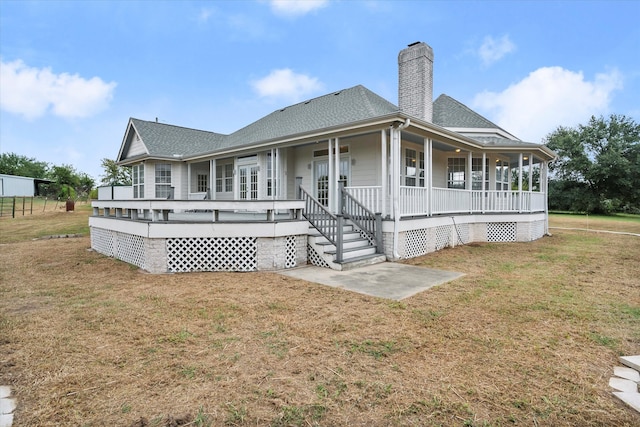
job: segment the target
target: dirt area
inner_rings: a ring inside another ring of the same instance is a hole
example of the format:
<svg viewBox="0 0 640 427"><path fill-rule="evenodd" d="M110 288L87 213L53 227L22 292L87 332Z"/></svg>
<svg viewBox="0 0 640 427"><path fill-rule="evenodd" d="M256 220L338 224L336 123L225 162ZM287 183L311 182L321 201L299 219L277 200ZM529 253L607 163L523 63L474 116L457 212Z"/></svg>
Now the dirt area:
<svg viewBox="0 0 640 427"><path fill-rule="evenodd" d="M640 416L612 397L607 383L619 356L640 353L640 237L559 230L551 236L532 243L466 245L411 260L411 264L463 272L466 276L397 303L268 273L203 273L152 275L89 250L89 236L31 240L39 222L32 218L30 225L0 220L1 234L15 232L11 240L0 245L0 385L10 385L18 402L14 426L176 426L180 425L281 426L339 425L394 426L420 425L633 426L640 424ZM51 221L76 220L79 216L52 213ZM54 227L49 234L61 235Z"/></svg>

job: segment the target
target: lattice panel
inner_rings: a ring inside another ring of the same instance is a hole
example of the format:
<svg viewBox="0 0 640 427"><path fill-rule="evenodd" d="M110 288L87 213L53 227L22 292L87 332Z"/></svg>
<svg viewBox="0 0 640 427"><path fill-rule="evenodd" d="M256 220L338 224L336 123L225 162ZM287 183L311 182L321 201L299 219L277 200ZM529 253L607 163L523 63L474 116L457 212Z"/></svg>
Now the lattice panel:
<svg viewBox="0 0 640 427"><path fill-rule="evenodd" d="M428 232L427 229L419 229L415 230L410 230L406 232L406 239L405 258L411 258L423 255L428 252L427 247Z"/></svg>
<svg viewBox="0 0 640 427"><path fill-rule="evenodd" d="M545 226L545 222L543 221L537 221L531 224L531 240L536 240L543 237L544 236Z"/></svg>
<svg viewBox="0 0 640 427"><path fill-rule="evenodd" d="M469 224L456 224L454 229L455 237L456 244L467 244L471 242L470 235L470 228Z"/></svg>
<svg viewBox="0 0 640 427"><path fill-rule="evenodd" d="M253 237L236 237L234 238L175 238L167 239L167 261L169 271L174 272L207 271L255 271L257 267L257 239Z"/></svg>
<svg viewBox="0 0 640 427"><path fill-rule="evenodd" d="M440 250L446 247L452 245L450 244L451 232L451 226L439 226L435 228L435 238L436 242L435 250Z"/></svg>
<svg viewBox="0 0 640 427"><path fill-rule="evenodd" d="M286 236L286 251L285 268L291 268L296 267L297 263L296 239L296 236Z"/></svg>
<svg viewBox="0 0 640 427"><path fill-rule="evenodd" d="M311 245L307 245L308 257L308 262L316 266L326 268L330 268L330 266L314 249Z"/></svg>
<svg viewBox="0 0 640 427"><path fill-rule="evenodd" d="M90 237L91 235L91 247L96 251L102 254L110 257L114 256L113 243L113 238L111 232L107 230L99 228L92 227Z"/></svg>
<svg viewBox="0 0 640 427"><path fill-rule="evenodd" d="M487 223L487 242L516 242L516 230L517 226L515 222L501 222L497 223Z"/></svg>
<svg viewBox="0 0 640 427"><path fill-rule="evenodd" d="M117 239L117 258L130 264L135 265L141 268L145 269L145 243L143 237L124 233L120 233L116 233Z"/></svg>

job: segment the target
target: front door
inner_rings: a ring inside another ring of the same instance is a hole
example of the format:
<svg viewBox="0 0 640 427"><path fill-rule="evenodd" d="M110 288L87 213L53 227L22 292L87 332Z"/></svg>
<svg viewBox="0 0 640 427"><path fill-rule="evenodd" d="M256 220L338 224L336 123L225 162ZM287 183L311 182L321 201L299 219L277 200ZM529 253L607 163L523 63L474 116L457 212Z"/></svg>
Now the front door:
<svg viewBox="0 0 640 427"><path fill-rule="evenodd" d="M242 200L258 200L258 175L259 169L257 165L244 165L238 167L239 177L239 198Z"/></svg>

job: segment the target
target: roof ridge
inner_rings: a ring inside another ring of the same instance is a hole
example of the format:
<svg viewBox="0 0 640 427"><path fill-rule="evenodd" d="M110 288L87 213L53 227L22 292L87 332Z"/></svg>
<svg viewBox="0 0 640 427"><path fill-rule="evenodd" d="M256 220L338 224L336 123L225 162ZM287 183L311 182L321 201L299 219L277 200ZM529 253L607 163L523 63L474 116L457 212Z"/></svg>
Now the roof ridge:
<svg viewBox="0 0 640 427"><path fill-rule="evenodd" d="M183 129L192 131L203 132L218 135L223 135L221 136L227 135L221 133L200 129L192 128L184 126L176 125L168 123L164 123L156 121L145 120L132 117L131 116L130 120L135 121L146 123L154 125L158 125L169 126L175 128Z"/></svg>

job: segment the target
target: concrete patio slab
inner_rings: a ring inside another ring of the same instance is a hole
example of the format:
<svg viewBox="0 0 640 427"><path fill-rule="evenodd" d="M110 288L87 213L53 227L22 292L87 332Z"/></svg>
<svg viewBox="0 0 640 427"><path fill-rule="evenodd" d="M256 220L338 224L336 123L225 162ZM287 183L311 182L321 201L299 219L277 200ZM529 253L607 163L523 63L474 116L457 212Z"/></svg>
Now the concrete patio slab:
<svg viewBox="0 0 640 427"><path fill-rule="evenodd" d="M386 262L345 271L340 271L312 266L278 272L282 275L372 296L394 300L402 300L432 287L459 278L465 274L461 273L446 271L391 262Z"/></svg>

